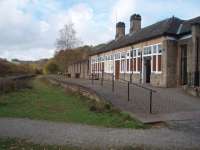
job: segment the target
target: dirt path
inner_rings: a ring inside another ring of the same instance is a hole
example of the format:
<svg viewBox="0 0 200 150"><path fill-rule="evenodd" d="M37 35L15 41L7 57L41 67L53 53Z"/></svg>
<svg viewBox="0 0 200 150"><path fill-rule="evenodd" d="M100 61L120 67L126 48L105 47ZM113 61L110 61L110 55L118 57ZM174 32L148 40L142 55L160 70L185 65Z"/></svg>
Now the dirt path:
<svg viewBox="0 0 200 150"><path fill-rule="evenodd" d="M92 126L75 124L67 123L56 123L45 121L39 121L26 119L2 118L0 118L0 137L3 138L9 137L10 138L19 138L26 139L34 143L45 144L68 145L76 146L84 148L90 148L90 149L98 147L101 149L108 149L108 147L138 146L142 145L149 148L150 147L162 149L179 149L190 148L192 149L200 147L200 141L199 134L191 133L184 130L177 130L165 128L153 129L140 130L128 129L121 129L103 128Z"/></svg>

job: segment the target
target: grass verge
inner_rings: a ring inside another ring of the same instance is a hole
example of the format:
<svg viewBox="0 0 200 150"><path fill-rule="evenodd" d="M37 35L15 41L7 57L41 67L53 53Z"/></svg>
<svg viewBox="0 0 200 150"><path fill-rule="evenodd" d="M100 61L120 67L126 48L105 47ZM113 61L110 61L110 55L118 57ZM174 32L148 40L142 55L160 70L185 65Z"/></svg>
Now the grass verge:
<svg viewBox="0 0 200 150"><path fill-rule="evenodd" d="M11 117L26 118L42 120L69 122L80 123L85 124L102 126L106 127L129 128L146 128L143 124L136 120L132 118L127 114L116 111L110 109L109 105L105 104L106 109L102 111L98 112L99 111L93 111L93 104L90 99L81 96L76 94L72 94L67 92L62 88L57 86L54 86L45 82L41 79L36 78L36 79L32 81L32 89L25 89L3 95L0 96L0 117Z"/></svg>

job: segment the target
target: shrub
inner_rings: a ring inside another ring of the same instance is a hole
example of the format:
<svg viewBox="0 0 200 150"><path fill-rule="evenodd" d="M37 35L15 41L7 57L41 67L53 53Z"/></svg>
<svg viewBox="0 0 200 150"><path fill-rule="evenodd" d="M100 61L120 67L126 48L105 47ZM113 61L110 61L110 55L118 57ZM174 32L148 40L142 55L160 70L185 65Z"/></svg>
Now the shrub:
<svg viewBox="0 0 200 150"><path fill-rule="evenodd" d="M91 103L90 110L91 111L100 113L105 112L111 112L112 111L112 107L111 104L103 102L102 100L102 102L98 102L92 101L93 102L89 102Z"/></svg>
<svg viewBox="0 0 200 150"><path fill-rule="evenodd" d="M53 61L49 61L45 66L44 69L44 73L47 74L54 74L58 72L59 70L59 68L57 64Z"/></svg>

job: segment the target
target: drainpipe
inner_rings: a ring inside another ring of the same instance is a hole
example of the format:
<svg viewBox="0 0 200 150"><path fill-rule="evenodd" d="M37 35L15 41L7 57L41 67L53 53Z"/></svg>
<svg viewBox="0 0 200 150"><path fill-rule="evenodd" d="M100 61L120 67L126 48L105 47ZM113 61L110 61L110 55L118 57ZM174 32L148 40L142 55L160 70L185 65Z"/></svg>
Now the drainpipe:
<svg viewBox="0 0 200 150"><path fill-rule="evenodd" d="M112 54L111 59L113 59L112 62L113 60L113 64L112 71L113 69L113 74L112 77L113 75L113 80L115 80L115 74L114 73L115 69L115 65L114 67L115 63L115 59L114 54L112 49Z"/></svg>
<svg viewBox="0 0 200 150"><path fill-rule="evenodd" d="M199 51L198 53L199 49L199 37L196 37L196 60L195 73L195 86L199 86L199 57L198 59L199 55Z"/></svg>
<svg viewBox="0 0 200 150"><path fill-rule="evenodd" d="M143 61L142 56L142 50L141 48L140 55L140 84L142 84L142 59Z"/></svg>
<svg viewBox="0 0 200 150"><path fill-rule="evenodd" d="M129 64L132 64L132 67L130 79L130 83L133 83L133 79L132 81L133 75L133 49L134 49L132 45L131 48L131 52L132 54L131 59L131 63ZM130 68L131 70L131 65Z"/></svg>

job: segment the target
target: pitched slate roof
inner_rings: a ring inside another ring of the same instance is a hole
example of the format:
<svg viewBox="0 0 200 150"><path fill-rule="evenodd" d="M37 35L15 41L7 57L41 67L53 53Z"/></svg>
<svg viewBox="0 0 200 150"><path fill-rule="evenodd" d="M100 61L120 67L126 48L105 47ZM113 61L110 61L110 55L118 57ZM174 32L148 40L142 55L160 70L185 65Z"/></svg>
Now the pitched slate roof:
<svg viewBox="0 0 200 150"><path fill-rule="evenodd" d="M141 29L141 30L135 33L129 34L127 34L124 38L116 40L113 40L91 53L91 55L93 55L108 51L109 51L127 46L133 44L141 42L148 40L165 35L167 35L177 37L180 35L183 35L191 33L191 24L194 23L200 23L200 17L195 18L190 20L182 20L178 18L174 17L170 17L172 18L169 18L151 25Z"/></svg>
<svg viewBox="0 0 200 150"><path fill-rule="evenodd" d="M183 35L191 33L191 25L197 23L199 23L200 25L200 17L196 17L196 18L191 19L183 22L182 24L182 28L180 33L178 34Z"/></svg>

